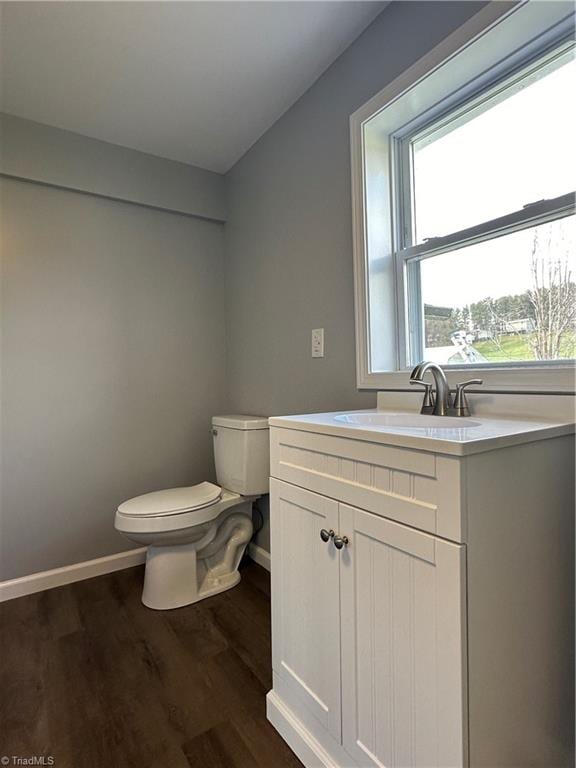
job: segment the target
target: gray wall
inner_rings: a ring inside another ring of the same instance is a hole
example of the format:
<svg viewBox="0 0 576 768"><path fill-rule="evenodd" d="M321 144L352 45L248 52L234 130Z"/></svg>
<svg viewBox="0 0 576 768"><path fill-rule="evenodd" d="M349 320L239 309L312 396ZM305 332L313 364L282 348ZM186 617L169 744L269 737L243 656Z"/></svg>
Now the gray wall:
<svg viewBox="0 0 576 768"><path fill-rule="evenodd" d="M352 255L349 134L349 115L483 6L481 2L406 2L391 4L308 91L228 173L228 219L226 229L229 397L233 409L252 413L275 414L375 406L375 395L356 391ZM326 328L326 358L310 358L310 332L315 327Z"/></svg>
<svg viewBox="0 0 576 768"><path fill-rule="evenodd" d="M408 2L391 4L310 89L307 93L262 137L228 174L228 220L226 226L226 262L229 398L233 410L271 415L375 406L375 394L356 390L350 178L349 117L356 109L480 9L483 2ZM326 329L326 358L310 358L310 332L318 326ZM268 547L268 534L264 529L258 542Z"/></svg>
<svg viewBox="0 0 576 768"><path fill-rule="evenodd" d="M222 175L192 166L158 157L10 115L0 113L0 172L11 177L27 179L89 193L221 221L225 221L225 180Z"/></svg>
<svg viewBox="0 0 576 768"><path fill-rule="evenodd" d="M26 182L3 179L1 185L2 272L0 353L2 365L1 430L2 444L0 530L0 581L125 550L132 545L113 530L113 515L119 502L136 494L214 478L209 418L225 406L225 345L223 271L223 225Z"/></svg>
<svg viewBox="0 0 576 768"><path fill-rule="evenodd" d="M0 579L6 579L128 549L129 544L113 531L113 511L120 500L142 492L214 478L209 417L224 408L266 415L327 409L373 407L376 395L356 391L355 369L348 115L480 8L481 2L392 4L291 109L254 146L227 176L229 207L224 270L222 224L115 201L123 199L221 221L226 216L221 177L54 129L4 118L0 172L30 181L2 180L1 410L2 444L0 527ZM310 359L310 330L316 326L326 328L326 358ZM267 522L257 541L268 547ZM76 188L81 194L44 185Z"/></svg>

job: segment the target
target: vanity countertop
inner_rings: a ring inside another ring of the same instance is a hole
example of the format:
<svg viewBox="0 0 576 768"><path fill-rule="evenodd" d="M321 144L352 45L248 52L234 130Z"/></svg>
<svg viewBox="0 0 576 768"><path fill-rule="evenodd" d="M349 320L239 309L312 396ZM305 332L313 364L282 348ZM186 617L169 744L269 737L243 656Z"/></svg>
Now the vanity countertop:
<svg viewBox="0 0 576 768"><path fill-rule="evenodd" d="M575 430L574 422L562 422L508 418L498 416L484 417L471 416L463 418L421 415L412 411L388 411L375 409L371 410L321 413L276 417L269 418L269 426L317 433L438 453L462 456L493 450L514 445L573 434Z"/></svg>

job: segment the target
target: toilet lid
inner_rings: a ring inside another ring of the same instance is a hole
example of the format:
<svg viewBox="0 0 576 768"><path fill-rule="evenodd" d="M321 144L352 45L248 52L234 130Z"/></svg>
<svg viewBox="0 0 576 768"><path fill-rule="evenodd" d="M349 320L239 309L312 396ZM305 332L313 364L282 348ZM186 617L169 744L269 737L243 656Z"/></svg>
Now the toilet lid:
<svg viewBox="0 0 576 768"><path fill-rule="evenodd" d="M201 508L213 504L221 497L221 488L209 482L203 482L193 486L168 489L146 494L127 500L119 506L118 512L124 515L141 517L170 515Z"/></svg>

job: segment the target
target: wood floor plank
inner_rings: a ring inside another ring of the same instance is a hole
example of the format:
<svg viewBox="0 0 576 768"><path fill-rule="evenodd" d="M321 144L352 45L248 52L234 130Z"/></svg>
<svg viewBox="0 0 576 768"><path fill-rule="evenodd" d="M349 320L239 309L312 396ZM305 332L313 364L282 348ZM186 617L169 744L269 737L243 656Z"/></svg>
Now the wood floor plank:
<svg viewBox="0 0 576 768"><path fill-rule="evenodd" d="M82 764L88 768L99 768L114 751L114 726L110 719L103 686L95 662L91 646L85 634L80 631L65 636L56 643L47 673L50 681L47 703L50 714L50 733L54 757L58 768L71 768Z"/></svg>
<svg viewBox="0 0 576 768"><path fill-rule="evenodd" d="M114 742L118 744L117 757L119 766L147 766L157 768L168 765L178 768L184 768L186 761L182 751L180 734L173 727L162 699L162 683L158 668L157 656L150 647L148 635L140 631L119 599L114 578L102 577L101 592L79 606L87 642L91 646L92 664L98 676L102 698L108 717L108 728L117 734Z"/></svg>
<svg viewBox="0 0 576 768"><path fill-rule="evenodd" d="M191 768L258 768L257 760L243 741L233 723L226 722L200 735L185 745L184 750Z"/></svg>
<svg viewBox="0 0 576 768"><path fill-rule="evenodd" d="M190 648L187 643L188 635L180 636L172 627L167 612L151 611L132 599L126 608L138 635L146 638L147 674L152 679L158 701L164 709L166 718L181 740L185 741L222 722L227 716L218 690L209 679L207 663L211 657L203 653L197 654L198 641Z"/></svg>
<svg viewBox="0 0 576 768"><path fill-rule="evenodd" d="M211 688L217 695L218 700L229 718L236 714L243 713L251 715L265 716L265 697L268 689L263 686L259 679L244 662L234 649L230 648L207 661L205 665L205 674Z"/></svg>
<svg viewBox="0 0 576 768"><path fill-rule="evenodd" d="M47 661L51 658L53 651L52 639L45 637L40 607L41 597L37 594L25 598L0 604L0 722L2 729L1 749L3 754L14 755L25 754L30 749L39 754L50 754L49 715L46 705L49 683L46 673Z"/></svg>
<svg viewBox="0 0 576 768"><path fill-rule="evenodd" d="M0 604L0 719L2 735L0 750L12 755L52 755L58 768L275 768L299 768L300 763L265 718L265 695L271 685L269 575L250 561L243 566L241 584L229 591L176 611L152 611L141 604L143 567L133 568Z"/></svg>
<svg viewBox="0 0 576 768"><path fill-rule="evenodd" d="M76 598L73 591L68 585L39 593L39 610L42 616L42 624L49 636L55 640L77 632L81 629L81 621Z"/></svg>
<svg viewBox="0 0 576 768"><path fill-rule="evenodd" d="M270 599L270 574L264 568L259 566L247 557L241 566L243 581L249 583L253 586L261 591Z"/></svg>
<svg viewBox="0 0 576 768"><path fill-rule="evenodd" d="M256 760L258 768L301 768L301 764L294 754L275 729L273 729L265 718L244 716L238 712L232 721L241 737Z"/></svg>
<svg viewBox="0 0 576 768"><path fill-rule="evenodd" d="M201 602L184 610L177 610L165 612L165 619L186 649L187 653L197 659L204 659L218 654L230 647L224 635L214 623L210 612Z"/></svg>
<svg viewBox="0 0 576 768"><path fill-rule="evenodd" d="M244 578L233 591L222 593L220 601L211 604L212 620L229 643L258 678L267 691L272 687L271 656L271 637L270 600L263 591L252 585L249 574L252 568L258 568L263 571L258 565L251 564L250 569L246 569L249 578Z"/></svg>

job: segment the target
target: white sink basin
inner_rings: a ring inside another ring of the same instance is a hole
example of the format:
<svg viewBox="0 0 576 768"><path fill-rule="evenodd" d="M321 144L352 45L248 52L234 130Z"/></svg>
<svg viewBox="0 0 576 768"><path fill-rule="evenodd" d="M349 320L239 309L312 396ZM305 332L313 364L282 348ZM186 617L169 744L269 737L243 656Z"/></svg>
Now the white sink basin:
<svg viewBox="0 0 576 768"><path fill-rule="evenodd" d="M333 419L344 423L377 427L403 427L412 429L417 428L434 428L441 429L478 427L481 423L471 419L460 417L456 417L398 413L379 413L375 412L359 413L336 414Z"/></svg>
<svg viewBox="0 0 576 768"><path fill-rule="evenodd" d="M448 417L429 415L422 415L417 412L398 410L375 410L331 412L280 417L271 417L269 421L271 427L300 430L333 436L404 447L413 449L435 451L439 453L462 456L515 444L575 433L575 425L572 419L565 422L535 421L498 416Z"/></svg>

